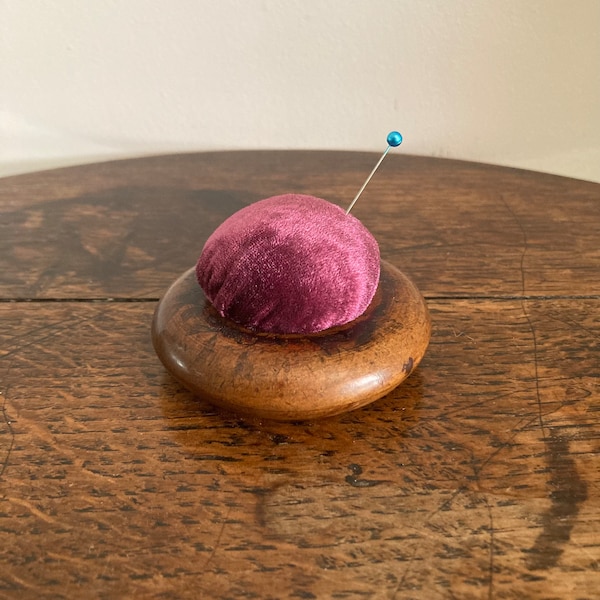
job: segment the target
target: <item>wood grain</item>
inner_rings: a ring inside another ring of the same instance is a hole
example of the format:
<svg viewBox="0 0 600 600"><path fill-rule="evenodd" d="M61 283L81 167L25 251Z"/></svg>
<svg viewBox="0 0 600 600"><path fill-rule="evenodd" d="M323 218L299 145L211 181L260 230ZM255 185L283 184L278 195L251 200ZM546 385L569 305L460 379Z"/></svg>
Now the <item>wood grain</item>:
<svg viewBox="0 0 600 600"><path fill-rule="evenodd" d="M148 334L153 304L109 304L2 305L5 382L2 431L3 460L1 514L3 571L0 581L5 593L31 597L159 597L163 591L173 597L290 597L301 592L321 597L448 597L451 591L461 597L593 597L598 583L599 499L596 356L589 353L590 334L598 337L597 300L538 302L492 301L432 302L434 330L431 346L419 369L404 385L374 405L340 417L304 424L249 421L225 415L185 391L158 367Z"/></svg>
<svg viewBox="0 0 600 600"><path fill-rule="evenodd" d="M374 155L360 153L240 152L148 158L0 179L0 321L0 598L394 598L398 599L595 598L600 587L600 442L598 378L600 185L483 165L397 155L385 164L355 211L380 241L382 255L413 278L427 297L433 329L430 346L418 369L396 390L366 408L320 421L288 423L244 419L218 410L189 393L167 374L152 349L150 327L156 299L194 260L207 234L240 205L284 191L309 192L344 204L372 166Z"/></svg>
<svg viewBox="0 0 600 600"><path fill-rule="evenodd" d="M313 194L346 207L377 158L369 153L274 151L179 155L114 162L7 178L0 181L0 267L3 296L25 298L160 297L176 276L195 264L207 236L228 216L251 201L290 191ZM410 276L425 295L453 296L578 295L598 294L600 192L597 184L513 169L396 154L388 157L353 211L380 242L382 257Z"/></svg>

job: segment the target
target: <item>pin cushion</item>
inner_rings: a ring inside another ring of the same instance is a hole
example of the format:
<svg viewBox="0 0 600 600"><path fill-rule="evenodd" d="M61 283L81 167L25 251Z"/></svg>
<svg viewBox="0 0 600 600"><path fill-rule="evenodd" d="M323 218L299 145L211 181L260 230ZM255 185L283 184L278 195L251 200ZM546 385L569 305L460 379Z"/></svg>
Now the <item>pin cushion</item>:
<svg viewBox="0 0 600 600"><path fill-rule="evenodd" d="M392 265L380 260L378 243L360 221L332 203L311 196L288 194L256 202L232 215L208 239L195 268L188 270L171 286L156 308L152 328L154 346L165 367L194 394L237 413L278 420L311 419L336 414L368 404L391 391L415 369L426 351L430 335L430 320L424 300L415 285Z"/></svg>

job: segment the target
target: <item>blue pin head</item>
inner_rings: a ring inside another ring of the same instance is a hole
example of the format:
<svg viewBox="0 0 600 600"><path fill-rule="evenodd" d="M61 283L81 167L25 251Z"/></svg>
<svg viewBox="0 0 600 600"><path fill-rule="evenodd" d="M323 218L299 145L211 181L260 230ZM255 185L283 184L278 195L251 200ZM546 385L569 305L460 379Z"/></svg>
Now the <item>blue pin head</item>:
<svg viewBox="0 0 600 600"><path fill-rule="evenodd" d="M393 147L397 147L398 146L402 143L403 139L402 135L398 132L397 131L393 131L388 134L387 138L387 142L389 146Z"/></svg>

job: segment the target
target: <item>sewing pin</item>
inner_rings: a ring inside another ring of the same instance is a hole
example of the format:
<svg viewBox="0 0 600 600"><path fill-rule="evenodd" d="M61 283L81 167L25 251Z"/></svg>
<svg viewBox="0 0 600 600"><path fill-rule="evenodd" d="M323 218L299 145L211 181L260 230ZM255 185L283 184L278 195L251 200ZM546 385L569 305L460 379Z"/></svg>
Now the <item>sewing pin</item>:
<svg viewBox="0 0 600 600"><path fill-rule="evenodd" d="M392 147L396 147L401 144L403 139L401 134L397 131L393 131L388 134L387 139L388 146L360 189L346 211L346 215L349 214L358 199L381 164L384 159Z"/></svg>

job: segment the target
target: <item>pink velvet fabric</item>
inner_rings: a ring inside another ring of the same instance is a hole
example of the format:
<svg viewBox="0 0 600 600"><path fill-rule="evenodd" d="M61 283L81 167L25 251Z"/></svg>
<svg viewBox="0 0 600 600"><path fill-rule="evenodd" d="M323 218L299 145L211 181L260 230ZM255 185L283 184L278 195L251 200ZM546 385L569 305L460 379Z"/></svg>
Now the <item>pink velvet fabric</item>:
<svg viewBox="0 0 600 600"><path fill-rule="evenodd" d="M285 194L260 201L237 212L219 226L206 242L196 267L198 281L207 297L221 315L255 331L278 333L313 333L352 321L363 313L373 298L379 282L380 266L379 248L375 239L359 220L334 204L312 196L296 194Z"/></svg>

